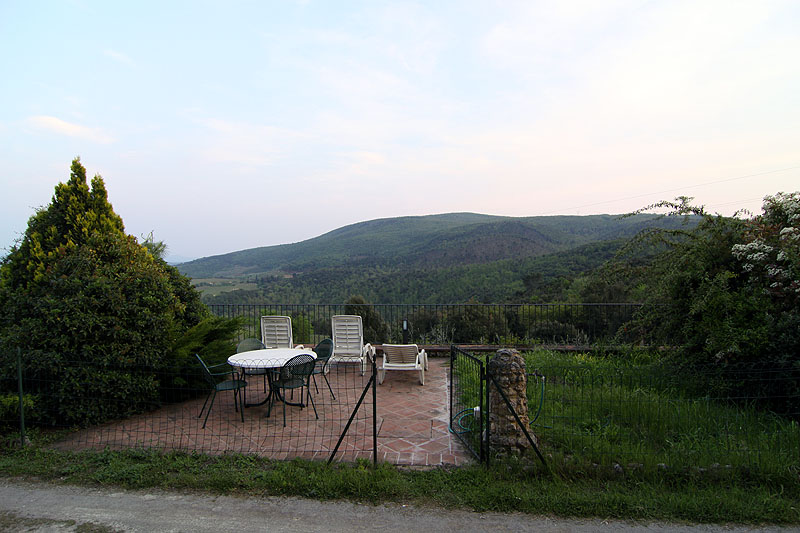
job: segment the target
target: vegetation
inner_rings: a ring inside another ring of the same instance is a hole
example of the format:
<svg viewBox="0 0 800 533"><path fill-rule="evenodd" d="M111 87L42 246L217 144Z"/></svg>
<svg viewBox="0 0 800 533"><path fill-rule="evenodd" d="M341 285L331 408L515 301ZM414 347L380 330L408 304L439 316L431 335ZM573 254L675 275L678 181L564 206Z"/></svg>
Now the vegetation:
<svg viewBox="0 0 800 533"><path fill-rule="evenodd" d="M800 193L767 196L761 214L745 218L710 215L700 207L691 206L688 198L679 198L677 202L662 202L653 207L670 207L672 215L700 217L700 223L694 228L649 231L633 242L619 258L596 276L594 290L615 292L626 286L629 297L633 294L646 303L637 317L620 331L620 339L638 343L643 339L663 345L676 346L672 359L687 372L698 366L716 368L721 372L743 366L754 372L767 370L784 373L796 379L780 381L781 391L768 381L748 383L748 387L768 389L774 398L793 399L775 403L771 407L785 413L800 414L800 405L797 401L800 380ZM649 261L642 264L637 246L662 249ZM728 386L747 396L756 391L742 389L731 381Z"/></svg>
<svg viewBox="0 0 800 533"><path fill-rule="evenodd" d="M639 469L641 474L657 477L688 471L702 472L717 480L743 479L795 483L800 470L800 423L768 411L769 394L735 397L714 383L721 376L716 368L695 368L692 374L682 372L656 354L633 351L621 354L582 354L570 356L544 351L526 353L526 366L533 375L528 389L530 406L534 411L533 430L540 437L542 450L553 458L553 463L570 471L619 465L623 469ZM743 381L760 379L744 372L736 372L726 377ZM785 377L773 375L769 381L778 387Z"/></svg>
<svg viewBox="0 0 800 533"><path fill-rule="evenodd" d="M231 339L238 323L212 317L188 279L151 252L163 253L164 247L159 242L140 245L134 237L125 234L121 218L113 212L102 178L96 175L88 186L85 169L77 158L72 162L70 180L57 186L51 203L32 216L22 239L1 262L0 279L0 376L16 376L16 347L22 347L27 392L39 397L36 403L40 421L73 424L89 424L138 412L159 401L162 387L187 384L159 382L158 372L164 369L182 369L187 376L193 349L210 356L232 351ZM92 389L76 396L74 387L88 383ZM86 403L79 398L102 397L111 401Z"/></svg>
<svg viewBox="0 0 800 533"><path fill-rule="evenodd" d="M418 303L563 301L568 300L574 278L585 275L611 258L625 240L653 223L668 227L680 225L675 219L660 220L650 215L621 219L609 216L511 218L464 214L377 220L353 225L301 243L249 250L197 260L178 266L183 272L196 278L207 303L259 304L265 302L298 303L337 303L359 293L371 302ZM220 291L219 278L228 278L230 290ZM214 277L218 277L214 285L204 284ZM243 283L256 284L257 288L243 287Z"/></svg>
<svg viewBox="0 0 800 533"><path fill-rule="evenodd" d="M798 484L734 482L721 483L693 474L647 479L626 475L579 473L571 476L545 475L538 467L512 463L500 464L488 469L476 466L424 471L404 470L385 464L373 469L366 463L330 465L299 460L273 461L251 456L228 454L213 457L195 454L136 451L89 453L58 452L42 447L30 447L20 450L6 448L0 456L0 476L94 486L113 486L134 489L190 490L222 494L257 496L294 496L327 500L346 500L370 504L397 503L470 509L475 511L512 512L571 517L596 517L624 519L759 524L800 524Z"/></svg>

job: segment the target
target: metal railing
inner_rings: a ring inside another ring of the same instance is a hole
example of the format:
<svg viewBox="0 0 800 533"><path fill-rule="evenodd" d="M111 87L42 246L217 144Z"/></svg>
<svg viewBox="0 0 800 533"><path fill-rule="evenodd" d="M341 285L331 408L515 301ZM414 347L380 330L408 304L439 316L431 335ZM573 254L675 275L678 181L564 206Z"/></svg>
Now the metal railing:
<svg viewBox="0 0 800 533"><path fill-rule="evenodd" d="M359 314L363 317L365 341L375 344L384 343L412 343L448 346L452 344L517 345L574 345L583 346L612 343L620 327L631 319L642 308L642 304L624 303L590 303L586 304L259 304L213 304L208 306L215 315L225 317L244 317L245 325L241 336L260 337L259 320L262 315L286 315L292 317L295 343L314 343L331 335L331 316L338 314Z"/></svg>

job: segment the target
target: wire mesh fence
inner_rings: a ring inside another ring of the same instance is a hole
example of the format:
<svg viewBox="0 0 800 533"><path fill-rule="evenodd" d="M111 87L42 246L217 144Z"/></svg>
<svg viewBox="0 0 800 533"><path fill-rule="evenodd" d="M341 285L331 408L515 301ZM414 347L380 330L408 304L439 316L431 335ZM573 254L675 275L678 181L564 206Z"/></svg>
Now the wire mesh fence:
<svg viewBox="0 0 800 533"><path fill-rule="evenodd" d="M538 406L533 418L533 430L540 438L546 451L574 458L580 455L585 463L629 467L655 466L661 468L725 469L757 468L762 471L784 472L788 469L800 470L800 398L797 373L781 369L696 367L679 371L661 363L657 365L599 369L590 365L539 364L528 383L530 405Z"/></svg>
<svg viewBox="0 0 800 533"><path fill-rule="evenodd" d="M549 461L585 468L604 466L625 469L752 471L780 475L800 471L800 373L797 368L764 368L757 365L683 367L660 363L637 365L611 360L594 361L568 360L562 356L527 353L526 360L529 374L527 387L530 428L539 440L539 448ZM488 407L481 399L490 383L481 383L487 360L456 349L451 360L455 395L451 401L451 423L472 452L479 459L488 420ZM471 407L480 406L483 420L473 416Z"/></svg>
<svg viewBox="0 0 800 533"><path fill-rule="evenodd" d="M450 429L473 455L481 461L485 460L487 449L484 437L485 419L480 415L486 411L485 400L486 381L484 360L452 345L450 364Z"/></svg>
<svg viewBox="0 0 800 533"><path fill-rule="evenodd" d="M22 368L22 396L25 401L24 420L27 427L50 433L55 448L65 450L117 450L135 448L174 450L212 454L243 453L278 459L299 457L317 460L340 460L373 459L375 450L374 395L368 393L373 384L374 364L363 373L360 364L333 362L321 374L281 377L280 370L286 360L271 361L263 358L251 364L266 369L268 373L243 376L244 360L239 367L223 364L223 375L215 376L216 390L205 380L199 362L188 372L155 372L146 368L128 368L98 373L88 363L80 361L64 362L49 370ZM0 423L8 432L21 429L19 408L4 409ZM14 390L18 385L7 380L4 390ZM8 394L3 398L18 403L18 394Z"/></svg>

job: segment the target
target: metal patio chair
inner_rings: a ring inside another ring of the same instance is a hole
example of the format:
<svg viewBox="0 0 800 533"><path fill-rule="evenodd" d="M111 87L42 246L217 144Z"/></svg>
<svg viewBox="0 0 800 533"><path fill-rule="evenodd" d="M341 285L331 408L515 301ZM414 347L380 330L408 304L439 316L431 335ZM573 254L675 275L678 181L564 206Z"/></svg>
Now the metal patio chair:
<svg viewBox="0 0 800 533"><path fill-rule="evenodd" d="M317 356L316 362L312 374L312 378L314 382L316 392L319 393L315 377L317 375L322 375L329 389L333 400L335 400L335 396L328 380L327 375L329 372L329 365L331 357L333 353L333 341L330 339L324 339L313 348L313 350Z"/></svg>
<svg viewBox="0 0 800 533"><path fill-rule="evenodd" d="M282 399L283 405L283 420L284 428L286 425L286 404L296 405L302 408L306 405L302 403L303 395L303 387L309 387L308 398L314 410L316 418L319 418L313 399L310 393L310 378L313 372L316 361L312 355L302 354L294 357L285 363L275 375L272 382L271 386L274 387L267 413L267 416L270 416L275 397ZM300 388L300 403L295 403L289 402L286 397L286 390L292 390Z"/></svg>
<svg viewBox="0 0 800 533"><path fill-rule="evenodd" d="M214 365L207 365L198 354L194 354L201 365L205 379L209 384L211 388L198 417L201 417L210 397L211 402L208 406L208 410L202 427L206 427L207 420L213 406L217 393L223 391L232 391L234 395L234 404L236 412L241 412L241 419L244 423L244 390L246 386L246 381L240 379L237 372L229 369L227 372L212 372L212 370L223 366L230 368L226 363L222 363ZM220 377L230 376L230 378L220 381ZM241 403L241 410L239 406L237 402Z"/></svg>

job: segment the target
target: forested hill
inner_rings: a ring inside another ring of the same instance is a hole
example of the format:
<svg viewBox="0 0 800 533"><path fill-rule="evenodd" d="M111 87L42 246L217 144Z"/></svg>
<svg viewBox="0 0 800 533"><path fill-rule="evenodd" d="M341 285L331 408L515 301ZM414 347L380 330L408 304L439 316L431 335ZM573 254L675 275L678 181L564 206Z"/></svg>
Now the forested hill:
<svg viewBox="0 0 800 533"><path fill-rule="evenodd" d="M442 268L468 264L487 263L504 259L533 257L561 251L592 242L613 240L629 237L655 221L655 216L641 215L624 219L610 215L536 217L519 218L494 216L466 213L380 219L349 225L299 243L256 248L199 259L179 265L181 272L194 278L231 277L260 274L293 274L326 268L363 265L416 268ZM660 219L657 224L679 224L678 219Z"/></svg>
<svg viewBox="0 0 800 533"><path fill-rule="evenodd" d="M299 243L257 248L200 259L179 265L181 271L197 280L227 278L245 279L251 282L247 290L238 290L206 299L210 301L239 303L272 301L303 303L342 301L354 294L361 294L375 302L450 302L468 300L509 301L534 296L560 279L571 279L602 264L622 242L648 226L677 227L683 220L646 215L624 218L612 215L530 217L520 218L464 213L381 219L350 225Z"/></svg>

